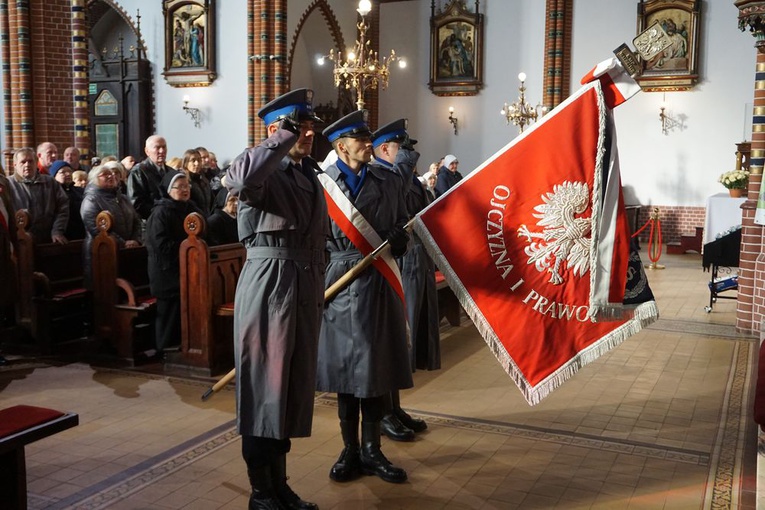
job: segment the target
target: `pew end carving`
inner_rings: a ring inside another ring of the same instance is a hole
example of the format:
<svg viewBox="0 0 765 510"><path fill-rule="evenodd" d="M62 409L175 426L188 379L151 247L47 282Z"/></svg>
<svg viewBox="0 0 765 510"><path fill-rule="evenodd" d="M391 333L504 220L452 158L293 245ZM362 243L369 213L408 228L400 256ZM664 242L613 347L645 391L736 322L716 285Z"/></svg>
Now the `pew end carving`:
<svg viewBox="0 0 765 510"><path fill-rule="evenodd" d="M92 243L92 278L94 301L94 317L96 337L103 342L109 342L118 357L132 365L147 358L147 353L155 348L154 333L155 306L156 300L150 295L148 275L148 253L144 246L127 248L121 247L110 233L113 223L112 215L107 211L101 211L96 218L98 233Z"/></svg>
<svg viewBox="0 0 765 510"><path fill-rule="evenodd" d="M203 238L206 226L205 218L193 212L185 219L184 227L188 237L180 246L181 304L181 319L182 341L180 353L172 359L170 363L181 365L208 375L226 372L233 367L233 305L238 277L246 260L246 249L239 243L209 247Z"/></svg>
<svg viewBox="0 0 765 510"><path fill-rule="evenodd" d="M91 314L90 292L85 288L82 260L82 240L72 240L65 244L49 243L36 243L27 230L30 220L28 211L23 209L16 212L15 221L17 229L18 247L16 270L19 286L18 323L29 330L37 348L42 353L50 353L69 341L86 339L92 321Z"/></svg>

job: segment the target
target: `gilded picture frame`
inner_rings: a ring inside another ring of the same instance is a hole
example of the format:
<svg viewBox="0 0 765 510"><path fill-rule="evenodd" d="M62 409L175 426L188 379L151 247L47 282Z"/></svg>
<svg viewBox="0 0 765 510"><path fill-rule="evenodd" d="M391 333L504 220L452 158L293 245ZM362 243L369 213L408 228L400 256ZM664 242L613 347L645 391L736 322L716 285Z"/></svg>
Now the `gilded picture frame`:
<svg viewBox="0 0 765 510"><path fill-rule="evenodd" d="M641 61L642 72L638 80L643 91L681 91L693 89L699 78L698 72L701 0L641 0L638 5L638 14L637 33L639 34L654 23L658 22L670 38L671 45L648 61Z"/></svg>
<svg viewBox="0 0 765 510"><path fill-rule="evenodd" d="M475 1L475 12L470 12L465 4L465 0L451 0L439 13L435 13L435 0L431 2L431 31L430 89L437 96L465 96L476 95L483 86L483 38L484 22L483 15L479 13L479 0Z"/></svg>
<svg viewBox="0 0 765 510"><path fill-rule="evenodd" d="M168 84L175 87L194 87L210 85L217 77L215 57L216 51L215 28L215 0L163 0L163 12L165 24L165 65L163 74Z"/></svg>

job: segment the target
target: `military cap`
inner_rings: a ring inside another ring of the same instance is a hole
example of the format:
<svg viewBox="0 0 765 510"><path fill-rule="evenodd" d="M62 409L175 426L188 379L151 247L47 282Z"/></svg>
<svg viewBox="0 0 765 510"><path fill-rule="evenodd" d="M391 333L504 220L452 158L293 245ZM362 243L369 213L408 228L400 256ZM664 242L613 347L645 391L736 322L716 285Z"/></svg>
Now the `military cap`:
<svg viewBox="0 0 765 510"><path fill-rule="evenodd" d="M381 127L372 134L373 147L376 148L382 144L390 141L401 142L407 138L408 119L399 119ZM412 145L416 144L418 140L410 139Z"/></svg>
<svg viewBox="0 0 765 510"><path fill-rule="evenodd" d="M343 137L360 138L367 137L371 138L372 134L367 124L368 114L368 110L357 110L341 118L323 130L322 134L331 142Z"/></svg>
<svg viewBox="0 0 765 510"><path fill-rule="evenodd" d="M313 98L313 93L312 89L302 88L291 91L276 98L261 108L257 115L264 120L265 125L269 125L292 113L297 108L300 120L312 120L321 123L321 119L314 114L312 102Z"/></svg>

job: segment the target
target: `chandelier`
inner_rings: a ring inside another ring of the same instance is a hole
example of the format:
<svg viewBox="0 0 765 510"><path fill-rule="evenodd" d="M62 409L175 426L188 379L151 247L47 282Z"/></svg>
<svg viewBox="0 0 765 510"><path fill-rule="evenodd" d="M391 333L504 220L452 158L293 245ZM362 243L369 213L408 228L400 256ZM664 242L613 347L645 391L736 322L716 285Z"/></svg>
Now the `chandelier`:
<svg viewBox="0 0 765 510"><path fill-rule="evenodd" d="M373 50L370 43L365 37L369 26L366 22L365 17L372 9L371 0L360 0L357 10L362 20L356 24L360 35L352 50L347 51L344 61L340 53L332 49L327 57L319 57L318 62L321 66L326 58L335 63L333 71L335 86L356 90L356 105L359 110L364 109L364 92L369 89L376 89L379 85L382 90L387 88L389 77L389 66L394 62L398 62L400 68L406 67L406 61L396 55L395 50L391 49L390 55L381 59L378 58L378 52Z"/></svg>
<svg viewBox="0 0 765 510"><path fill-rule="evenodd" d="M522 71L518 76L519 81L521 82L519 87L520 97L514 102L509 105L506 101L500 113L505 116L508 126L511 122L515 125L519 127L521 134L524 130L525 126L529 125L532 121L536 121L538 117L544 115L548 109L540 104L533 106L526 101L525 94L526 88L525 86L526 74Z"/></svg>

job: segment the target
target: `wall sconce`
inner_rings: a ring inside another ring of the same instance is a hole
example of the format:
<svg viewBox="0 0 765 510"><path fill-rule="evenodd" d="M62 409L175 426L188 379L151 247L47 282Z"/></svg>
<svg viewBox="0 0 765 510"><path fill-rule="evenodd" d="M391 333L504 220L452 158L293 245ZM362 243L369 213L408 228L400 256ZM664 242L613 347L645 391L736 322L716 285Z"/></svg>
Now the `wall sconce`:
<svg viewBox="0 0 765 510"><path fill-rule="evenodd" d="M196 128L201 128L201 113L199 108L192 107L188 106L190 99L190 95L183 95L183 109L192 119Z"/></svg>
<svg viewBox="0 0 765 510"><path fill-rule="evenodd" d="M450 106L449 109L449 116L448 118L449 122L453 125L454 133L456 136L458 133L458 118L454 116L454 107Z"/></svg>
<svg viewBox="0 0 765 510"><path fill-rule="evenodd" d="M660 113L659 115L661 123L662 134L667 135L669 132L677 127L682 127L681 122L671 116L666 110L667 106L666 100L666 96L664 93L663 99L660 105Z"/></svg>
<svg viewBox="0 0 765 510"><path fill-rule="evenodd" d="M508 126L511 122L515 125L519 127L521 134L524 130L524 127L537 119L540 115L544 115L547 111L547 108L538 103L534 108L526 101L525 94L526 89L525 86L526 74L522 71L518 76L520 83L519 90L520 94L519 99L511 104L505 102L503 108L500 113L505 116Z"/></svg>

